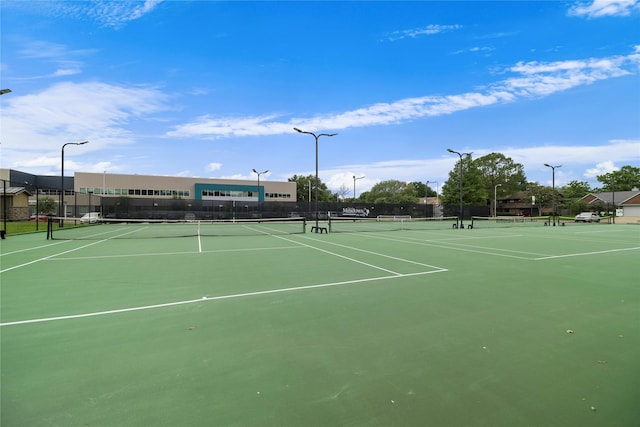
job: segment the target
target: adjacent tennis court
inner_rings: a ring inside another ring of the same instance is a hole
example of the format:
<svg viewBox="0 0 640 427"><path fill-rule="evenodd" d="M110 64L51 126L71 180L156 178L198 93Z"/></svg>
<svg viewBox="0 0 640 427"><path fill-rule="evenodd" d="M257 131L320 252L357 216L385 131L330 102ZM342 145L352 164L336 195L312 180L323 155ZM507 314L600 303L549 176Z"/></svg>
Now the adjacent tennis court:
<svg viewBox="0 0 640 427"><path fill-rule="evenodd" d="M310 233L310 223L180 224L180 231L139 223L95 225L55 232L51 241L42 233L10 236L1 243L1 426L586 426L631 426L640 424L640 294L637 263L640 259L640 226L593 224L497 226L456 229L449 222L394 225L351 221L326 234Z"/></svg>

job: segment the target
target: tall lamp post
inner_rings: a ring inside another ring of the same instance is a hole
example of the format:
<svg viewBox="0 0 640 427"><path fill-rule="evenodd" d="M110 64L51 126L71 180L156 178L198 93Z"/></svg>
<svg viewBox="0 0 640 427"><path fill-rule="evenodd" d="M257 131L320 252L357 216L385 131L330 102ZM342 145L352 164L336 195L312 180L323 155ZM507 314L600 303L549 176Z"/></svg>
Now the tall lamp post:
<svg viewBox="0 0 640 427"><path fill-rule="evenodd" d="M499 187L503 185L501 184L496 184L494 187L494 218L497 218L497 187Z"/></svg>
<svg viewBox="0 0 640 427"><path fill-rule="evenodd" d="M258 196L258 200L259 214L261 218L262 216L262 210L260 198L260 176L269 172L269 170L266 170L262 172L258 172L255 168L251 170L257 175Z"/></svg>
<svg viewBox="0 0 640 427"><path fill-rule="evenodd" d="M551 165L546 163L543 165L552 169L552 204L553 226L556 226L556 202L555 181L555 169L558 168L562 167L562 165Z"/></svg>
<svg viewBox="0 0 640 427"><path fill-rule="evenodd" d="M615 198L615 180L616 179L612 178L612 184L611 182L612 192L612 200L613 208L612 219L612 223L615 224L616 211Z"/></svg>
<svg viewBox="0 0 640 427"><path fill-rule="evenodd" d="M464 230L463 219L463 192L462 185L463 181L462 174L462 160L463 156L469 156L473 153L461 153L448 148L447 151L454 154L458 155L460 159L459 168L459 218L460 228Z"/></svg>
<svg viewBox="0 0 640 427"><path fill-rule="evenodd" d="M292 128L296 131L300 133L312 135L315 139L315 164L316 168L315 175L315 232L318 233L319 229L318 221L319 223L318 214L318 189L319 185L318 174L318 139L323 136L331 137L337 135L337 133L328 134L322 133L317 135L311 132L303 131L297 128Z"/></svg>
<svg viewBox="0 0 640 427"><path fill-rule="evenodd" d="M65 190L64 185L64 150L67 145L83 145L88 143L90 141L85 141L76 143L72 142L63 144L61 150L61 182L59 200L59 207L60 225L63 225L63 219L61 219L67 215L64 208L64 194Z"/></svg>
<svg viewBox="0 0 640 427"><path fill-rule="evenodd" d="M365 178L365 176L359 177L355 177L357 176L353 175L354 185L353 194L354 202L356 198L356 181Z"/></svg>
<svg viewBox="0 0 640 427"><path fill-rule="evenodd" d="M2 239L6 233L7 227L7 208L6 187L6 182L7 181L3 180L3 200L2 198L3 206L3 232ZM12 92L12 90L7 88L5 89L0 89L0 95L3 95Z"/></svg>
<svg viewBox="0 0 640 427"><path fill-rule="evenodd" d="M4 239L7 232L7 205L6 190L7 192L6 185L6 180L3 179L3 201L2 199L3 205L3 226L2 239Z"/></svg>
<svg viewBox="0 0 640 427"><path fill-rule="evenodd" d="M428 205L428 196L429 184L431 183L435 183L436 185L436 191L435 189L436 195L436 203L434 204L433 215L435 218L436 216L436 209L438 205L439 202L438 197L438 188L439 184L438 181L431 181L427 180L426 183L426 187L425 201L425 205Z"/></svg>

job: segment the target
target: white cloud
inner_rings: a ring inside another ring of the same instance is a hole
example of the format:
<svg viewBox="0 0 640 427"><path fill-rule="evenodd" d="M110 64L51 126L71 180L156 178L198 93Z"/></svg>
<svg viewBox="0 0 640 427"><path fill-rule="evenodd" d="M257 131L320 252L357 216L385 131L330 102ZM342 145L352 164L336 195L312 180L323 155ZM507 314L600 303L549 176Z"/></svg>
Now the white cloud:
<svg viewBox="0 0 640 427"><path fill-rule="evenodd" d="M33 41L26 44L19 52L21 57L32 61L40 61L56 70L48 74L36 76L26 76L12 77L16 80L29 80L43 78L52 78L69 76L81 73L85 64L79 59L93 54L97 51L90 49L69 49L66 45L44 41Z"/></svg>
<svg viewBox="0 0 640 427"><path fill-rule="evenodd" d="M612 161L606 161L597 164L594 168L590 168L585 171L584 176L588 178L595 178L600 175L611 172L619 170L619 168L615 166Z"/></svg>
<svg viewBox="0 0 640 427"><path fill-rule="evenodd" d="M640 9L640 3L636 0L594 0L591 2L580 2L570 8L568 14L574 16L596 18L607 16L629 16L634 10L636 11Z"/></svg>
<svg viewBox="0 0 640 427"><path fill-rule="evenodd" d="M59 69L54 72L53 76L56 77L60 77L78 74L82 72L78 69Z"/></svg>
<svg viewBox="0 0 640 427"><path fill-rule="evenodd" d="M153 11L164 0L126 1L100 0L94 0L90 1L51 1L41 2L21 1L7 2L6 7L11 7L27 9L32 13L37 13L46 16L51 16L57 18L63 18L80 20L89 19L100 26L116 29L122 28L126 24L132 21L139 19Z"/></svg>
<svg viewBox="0 0 640 427"><path fill-rule="evenodd" d="M209 172L210 172L222 169L222 164L220 163L210 163L206 166L206 170Z"/></svg>
<svg viewBox="0 0 640 427"><path fill-rule="evenodd" d="M428 35L433 35L444 32L456 30L463 27L460 25L438 25L432 24L426 26L422 28L411 29L405 30L395 31L387 35L387 40L392 41L400 40L406 38L415 38L419 36Z"/></svg>
<svg viewBox="0 0 640 427"><path fill-rule="evenodd" d="M482 91L443 96L427 96L403 99L389 103L380 103L340 113L309 118L292 118L278 122L279 115L252 116L248 117L219 117L201 116L192 122L177 126L166 134L170 137L190 137L213 138L236 136L276 135L291 132L294 126L309 131L324 129L336 130L350 128L395 124L428 116L440 116L473 108L513 102L519 99L548 96L558 92L608 79L636 73L640 58L637 45L633 53L623 56L549 62L520 62L504 71L515 75L488 86Z"/></svg>
<svg viewBox="0 0 640 427"><path fill-rule="evenodd" d="M157 89L150 87L127 87L96 82L78 83L65 82L50 86L41 92L23 96L13 94L3 102L3 109L1 118L3 158L12 158L12 163L4 167L21 168L34 165L44 154L59 158L61 144L68 142L89 140L90 144L82 146L83 151L93 151L107 147L131 143L136 139L129 131L127 127L131 120L169 109L165 103L167 96Z"/></svg>
<svg viewBox="0 0 640 427"><path fill-rule="evenodd" d="M558 145L515 148L511 147L464 147L464 151L474 152L473 159L495 152L499 152L523 165L527 178L531 181L536 181L544 185L552 186L552 174L544 164L549 162L563 167L555 169L555 186L562 186L574 180L587 181L594 185L598 184L595 179L596 176L617 169L613 163L632 164L640 162L640 140L612 140L600 145L578 146L566 146ZM357 181L356 188L357 195L379 182L393 179L407 182L416 181L424 182L429 181L432 188L441 188L459 157L444 152L441 157L428 159L394 160L361 164L352 164L342 165L332 169L323 169L318 172L320 177L334 193L342 186L348 186L352 198L353 175L361 176L366 175L365 179ZM288 176L301 171L292 171ZM610 159L602 163L603 158ZM576 172L584 169L583 173Z"/></svg>

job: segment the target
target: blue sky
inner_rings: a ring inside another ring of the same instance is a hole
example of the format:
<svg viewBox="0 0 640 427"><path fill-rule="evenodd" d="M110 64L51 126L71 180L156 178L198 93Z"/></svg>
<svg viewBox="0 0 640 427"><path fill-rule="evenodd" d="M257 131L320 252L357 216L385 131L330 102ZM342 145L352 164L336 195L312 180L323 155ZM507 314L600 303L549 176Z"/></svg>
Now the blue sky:
<svg viewBox="0 0 640 427"><path fill-rule="evenodd" d="M528 180L551 185L551 171L544 163L563 166L556 170L556 186L577 180L599 185L594 176L628 165L640 168L640 5L637 0L597 1L495 1L326 2L101 1L1 1L0 86L14 91L1 96L1 166L39 174L60 175L61 144L89 140L90 144L65 148L65 175L75 171L247 179L255 179L252 169L271 171L261 179L284 180L295 174L315 174L315 140L292 130L294 126L310 132L338 132L336 137L319 139L319 175L334 192L346 187L352 195L354 175L366 177L357 182L357 194L384 180L429 181L441 187L458 158L445 149L474 153L475 157L498 151L523 164Z"/></svg>

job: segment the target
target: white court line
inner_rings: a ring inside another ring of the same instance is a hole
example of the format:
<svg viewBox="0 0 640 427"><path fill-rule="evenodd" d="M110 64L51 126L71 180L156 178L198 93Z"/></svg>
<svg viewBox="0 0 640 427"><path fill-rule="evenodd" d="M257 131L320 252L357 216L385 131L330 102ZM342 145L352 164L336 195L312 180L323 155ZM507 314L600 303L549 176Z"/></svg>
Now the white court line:
<svg viewBox="0 0 640 427"><path fill-rule="evenodd" d="M197 251L168 252L148 253L122 254L112 255L100 255L71 257L59 257L52 259L48 259L47 261L59 262L66 261L73 261L95 259L127 258L134 257L144 257L167 256L188 255L192 255L200 253L204 254L213 253L225 253L242 252L265 251L278 250L295 249L299 249L299 244L294 246L270 247L242 248L243 249L224 249Z"/></svg>
<svg viewBox="0 0 640 427"><path fill-rule="evenodd" d="M397 239L374 235L368 233L365 237L364 232L362 237L406 243L410 244L433 247L441 249L447 249L456 251L478 253L485 255L495 256L527 260L533 260L534 258L503 253L498 253L490 252L491 250L496 251L507 251L509 250L504 250L492 248L486 248L485 250L473 249L469 249L459 246L470 246L456 243L444 242L441 244L429 243L426 241L422 241L418 239L412 238ZM523 253L533 255L542 255L540 254L530 253L526 252L514 251L513 252Z"/></svg>
<svg viewBox="0 0 640 427"><path fill-rule="evenodd" d="M297 242L293 240L285 238L281 236L274 235L272 236L283 240L298 244L305 247L325 253L334 256L345 259L352 262L364 265L368 267L380 270L396 275L401 276L402 274L391 270L358 260L339 254L306 244L301 242Z"/></svg>
<svg viewBox="0 0 640 427"><path fill-rule="evenodd" d="M316 238L312 238L304 236L305 239L313 240L314 241L332 245L348 249L350 250L362 252L386 258L417 265L432 268L439 269L442 267L439 267L419 262L402 258L397 257L379 253L359 248L322 240ZM401 242L405 242L402 239Z"/></svg>
<svg viewBox="0 0 640 427"><path fill-rule="evenodd" d="M106 239L99 240L79 247L41 258L30 261L29 262L6 268L7 269L0 270L0 274L15 269L24 267L38 262L45 261L58 256L73 252L104 242L123 235L129 234L132 232L128 232L117 236L110 237Z"/></svg>
<svg viewBox="0 0 640 427"><path fill-rule="evenodd" d="M44 261L52 258L58 256L77 251L96 244L104 242L106 240L101 240L99 241L93 242L83 246L59 253L50 255L49 256L33 260L26 263L21 264L6 268L7 269L0 270L0 273L2 273L34 264L38 262Z"/></svg>
<svg viewBox="0 0 640 427"><path fill-rule="evenodd" d="M552 259L572 257L593 255L611 253L626 251L633 250L639 250L640 247L635 247L631 248L616 249L597 251L580 253L576 253L561 255L548 256L532 259L535 261Z"/></svg>
<svg viewBox="0 0 640 427"><path fill-rule="evenodd" d="M50 243L45 245L17 250L12 252L8 252L0 253L0 257L29 251L34 250L46 248L56 245L66 243L68 243L72 240L65 240L63 241L58 241L54 243Z"/></svg>
<svg viewBox="0 0 640 427"><path fill-rule="evenodd" d="M64 320L74 319L129 312L147 310L208 301L213 301L264 295L330 287L341 286L377 281L444 272L448 270L442 270L431 271L370 278L320 284L276 289L210 297L203 297L198 299L135 307L71 315L43 318L23 320L0 323L0 327Z"/></svg>

